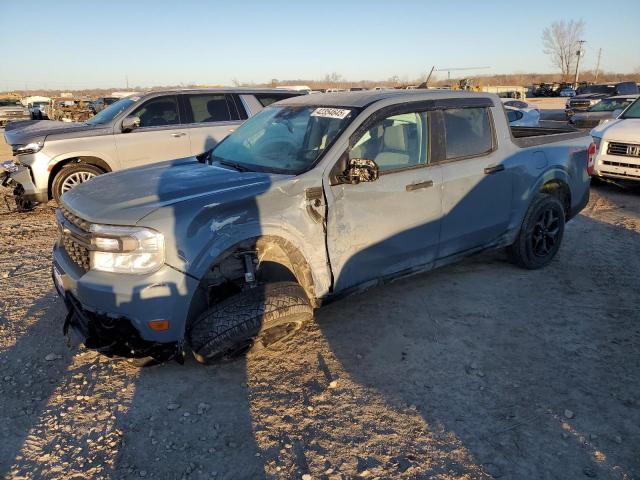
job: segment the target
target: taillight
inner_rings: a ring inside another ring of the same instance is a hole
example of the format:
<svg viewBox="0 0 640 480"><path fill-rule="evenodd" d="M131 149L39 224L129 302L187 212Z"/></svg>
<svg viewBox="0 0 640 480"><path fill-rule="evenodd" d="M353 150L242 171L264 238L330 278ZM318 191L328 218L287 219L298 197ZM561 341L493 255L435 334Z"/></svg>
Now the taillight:
<svg viewBox="0 0 640 480"><path fill-rule="evenodd" d="M587 161L587 172L589 176L592 176L594 172L595 161L595 157L597 149L595 143L591 143L588 148L587 152L588 156Z"/></svg>

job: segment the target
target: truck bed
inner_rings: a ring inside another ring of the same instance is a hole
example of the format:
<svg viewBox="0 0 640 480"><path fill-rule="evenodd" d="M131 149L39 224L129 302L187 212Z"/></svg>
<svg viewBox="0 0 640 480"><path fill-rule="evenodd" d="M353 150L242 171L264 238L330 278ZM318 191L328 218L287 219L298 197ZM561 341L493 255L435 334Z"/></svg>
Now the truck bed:
<svg viewBox="0 0 640 480"><path fill-rule="evenodd" d="M510 127L513 142L520 147L524 148L564 141L585 136L588 136L587 132L578 130L571 127L560 127L556 128L544 127L517 127Z"/></svg>

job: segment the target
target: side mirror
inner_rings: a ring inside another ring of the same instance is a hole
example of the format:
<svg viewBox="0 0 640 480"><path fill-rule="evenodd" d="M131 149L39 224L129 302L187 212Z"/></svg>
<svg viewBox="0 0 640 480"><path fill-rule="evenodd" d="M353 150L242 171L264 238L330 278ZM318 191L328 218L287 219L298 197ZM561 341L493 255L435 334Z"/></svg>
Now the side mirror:
<svg viewBox="0 0 640 480"><path fill-rule="evenodd" d="M140 118L137 116L128 116L122 121L121 130L124 133L130 132L140 127Z"/></svg>
<svg viewBox="0 0 640 480"><path fill-rule="evenodd" d="M359 158L349 159L348 166L344 173L339 178L342 183L355 184L362 182L371 182L377 180L379 176L379 168L373 160Z"/></svg>

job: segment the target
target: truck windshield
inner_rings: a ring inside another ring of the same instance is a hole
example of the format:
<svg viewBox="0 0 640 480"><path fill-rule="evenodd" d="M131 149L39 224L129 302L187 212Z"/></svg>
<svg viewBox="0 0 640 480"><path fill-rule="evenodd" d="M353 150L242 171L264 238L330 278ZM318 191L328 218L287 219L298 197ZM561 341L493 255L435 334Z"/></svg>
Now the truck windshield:
<svg viewBox="0 0 640 480"><path fill-rule="evenodd" d="M266 108L246 122L217 146L212 152L210 160L233 166L240 170L250 170L297 175L311 168L357 114L353 108L344 108L309 106L275 106Z"/></svg>
<svg viewBox="0 0 640 480"><path fill-rule="evenodd" d="M135 103L135 99L131 98L123 98L101 111L96 115L89 119L86 123L90 125L101 125L106 124L113 120L120 113L134 103Z"/></svg>
<svg viewBox="0 0 640 480"><path fill-rule="evenodd" d="M9 99L0 99L0 107L15 106L21 106L17 100Z"/></svg>
<svg viewBox="0 0 640 480"><path fill-rule="evenodd" d="M593 112L612 111L619 109L623 109L627 107L632 101L628 99L604 99L588 109L589 112Z"/></svg>
<svg viewBox="0 0 640 480"><path fill-rule="evenodd" d="M640 98L636 100L624 111L624 112L620 117L620 118L627 119L640 119Z"/></svg>

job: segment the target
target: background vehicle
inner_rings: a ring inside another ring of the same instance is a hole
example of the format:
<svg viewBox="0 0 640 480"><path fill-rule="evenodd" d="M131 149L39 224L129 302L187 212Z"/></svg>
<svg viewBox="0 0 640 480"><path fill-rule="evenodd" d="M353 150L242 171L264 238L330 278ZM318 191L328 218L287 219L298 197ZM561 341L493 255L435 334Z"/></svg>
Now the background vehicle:
<svg viewBox="0 0 640 480"><path fill-rule="evenodd" d="M156 356L162 358L181 356L186 339L200 362L237 355L252 347L263 348L292 335L312 316L312 309L336 298L405 275L428 270L485 249L507 247L514 262L526 268L540 268L551 261L561 245L565 222L578 213L588 201L592 146L589 137L581 132L553 129L509 127L500 101L496 95L445 91L398 90L290 97L251 118L209 153L193 158L104 175L63 195L58 217L63 233L54 250L54 282L71 313L68 326L78 330L90 346L110 355Z"/></svg>
<svg viewBox="0 0 640 480"><path fill-rule="evenodd" d="M572 125L579 128L592 128L605 121L613 119L625 109L640 96L638 95L624 95L611 97L604 99L592 106L584 112L576 113L570 117L569 122Z"/></svg>
<svg viewBox="0 0 640 480"><path fill-rule="evenodd" d="M584 86L579 87L577 91L577 95L566 102L565 109L565 114L567 119L574 114L578 112L582 112L587 110L602 100L613 96L626 95L634 95L640 93L638 86L635 82L621 82L619 83L603 84Z"/></svg>
<svg viewBox="0 0 640 480"><path fill-rule="evenodd" d="M0 127L14 121L25 120L31 120L31 115L28 109L21 104L18 98L10 97L5 98L0 98Z"/></svg>
<svg viewBox="0 0 640 480"><path fill-rule="evenodd" d="M637 99L629 106L615 119L600 125L590 131L597 148L595 160L595 174L600 177L636 182L640 182L640 99Z"/></svg>
<svg viewBox="0 0 640 480"><path fill-rule="evenodd" d="M50 103L49 101L35 101L28 104L29 111L31 116L31 119L35 120L39 120L48 119L46 111Z"/></svg>
<svg viewBox="0 0 640 480"><path fill-rule="evenodd" d="M563 87L559 92L559 96L562 97L572 97L576 96L576 92L573 88L569 87Z"/></svg>
<svg viewBox="0 0 640 480"><path fill-rule="evenodd" d="M539 124L540 116L539 110L534 108L518 108L506 105L505 108L510 126L538 127Z"/></svg>
<svg viewBox="0 0 640 480"><path fill-rule="evenodd" d="M100 174L121 169L140 166L159 161L180 158L198 154L213 147L246 119L273 102L300 94L302 92L268 89L198 89L162 91L123 98L82 123L65 123L50 121L15 124L5 130L5 137L21 167L12 177L21 188L20 192L28 201L43 202L51 198L58 199L66 191ZM72 105L58 109L74 108L76 102L68 100Z"/></svg>
<svg viewBox="0 0 640 480"><path fill-rule="evenodd" d="M96 99L94 103L94 110L96 114L105 108L119 100L121 98L115 97L101 97L97 99Z"/></svg>

